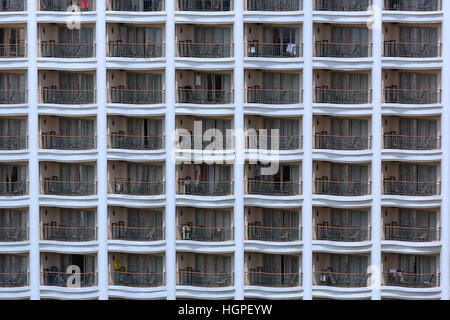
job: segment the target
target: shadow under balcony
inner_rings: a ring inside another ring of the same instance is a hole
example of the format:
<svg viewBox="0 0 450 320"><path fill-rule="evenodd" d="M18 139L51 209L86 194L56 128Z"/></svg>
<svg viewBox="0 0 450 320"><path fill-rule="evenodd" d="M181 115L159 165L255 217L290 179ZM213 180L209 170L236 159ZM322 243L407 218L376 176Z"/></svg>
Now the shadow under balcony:
<svg viewBox="0 0 450 320"><path fill-rule="evenodd" d="M328 42L328 40L321 41L315 41L315 57L326 57L349 58L353 58L372 57L372 44L366 43L338 43Z"/></svg>
<svg viewBox="0 0 450 320"><path fill-rule="evenodd" d="M24 11L25 9L25 5L26 1L24 0L3 0L0 4L0 12L5 12Z"/></svg>
<svg viewBox="0 0 450 320"><path fill-rule="evenodd" d="M188 267L185 269L178 269L178 285L188 286L205 287L228 287L234 285L234 273L230 272L213 273L201 272L192 271L192 268Z"/></svg>
<svg viewBox="0 0 450 320"><path fill-rule="evenodd" d="M247 0L246 10L251 11L272 11L276 12L287 11L299 11L302 9L301 2L303 0Z"/></svg>
<svg viewBox="0 0 450 320"><path fill-rule="evenodd" d="M418 136L404 135L398 134L394 132L384 133L384 143L383 147L386 149L412 150L437 150L441 148L441 137L436 135L434 136Z"/></svg>
<svg viewBox="0 0 450 320"><path fill-rule="evenodd" d="M55 176L54 179L46 178L40 182L41 186L41 194L47 195L70 196L82 196L95 195L97 192L97 181L59 181L59 177Z"/></svg>
<svg viewBox="0 0 450 320"><path fill-rule="evenodd" d="M141 12L145 12L162 11L163 7L164 1L160 0L109 0L108 3L110 7L109 10L114 11L126 11Z"/></svg>
<svg viewBox="0 0 450 320"><path fill-rule="evenodd" d="M371 148L371 136L342 136L330 134L323 132L324 133L314 134L314 140L315 142L314 147L317 149L340 150L367 150Z"/></svg>
<svg viewBox="0 0 450 320"><path fill-rule="evenodd" d="M53 40L46 41L42 41L38 44L40 48L40 53L41 57L64 58L88 58L95 57L95 43L58 43Z"/></svg>
<svg viewBox="0 0 450 320"><path fill-rule="evenodd" d="M383 182L383 194L388 195L414 196L431 196L440 195L440 182L436 181L398 181L394 176L389 178L385 178Z"/></svg>
<svg viewBox="0 0 450 320"><path fill-rule="evenodd" d="M96 136L65 136L57 134L53 131L52 132L44 133L40 135L41 139L40 140L42 149L70 150L89 150L96 149Z"/></svg>
<svg viewBox="0 0 450 320"><path fill-rule="evenodd" d="M332 181L325 177L314 180L315 190L315 194L319 194L339 196L356 196L369 195L371 191L370 190L371 185L369 181Z"/></svg>
<svg viewBox="0 0 450 320"><path fill-rule="evenodd" d="M232 0L178 0L178 11L202 11L207 12L212 11L210 12L219 11L232 11Z"/></svg>
<svg viewBox="0 0 450 320"><path fill-rule="evenodd" d="M277 288L282 288L297 287L302 286L302 273L273 273L260 271L261 267L257 268L253 268L248 272L246 272L246 285L255 286Z"/></svg>
<svg viewBox="0 0 450 320"><path fill-rule="evenodd" d="M384 103L409 104L435 104L441 102L441 90L439 89L416 90L410 89L399 89L394 85L389 87L385 87L384 92Z"/></svg>
<svg viewBox="0 0 450 320"><path fill-rule="evenodd" d="M369 0L352 1L338 0L316 0L314 10L321 11L367 11L369 6Z"/></svg>
<svg viewBox="0 0 450 320"><path fill-rule="evenodd" d="M387 272L383 272L384 285L389 286L393 286L411 288L427 288L438 287L440 284L440 273L426 273L418 274L403 272L398 268L395 272L394 270Z"/></svg>

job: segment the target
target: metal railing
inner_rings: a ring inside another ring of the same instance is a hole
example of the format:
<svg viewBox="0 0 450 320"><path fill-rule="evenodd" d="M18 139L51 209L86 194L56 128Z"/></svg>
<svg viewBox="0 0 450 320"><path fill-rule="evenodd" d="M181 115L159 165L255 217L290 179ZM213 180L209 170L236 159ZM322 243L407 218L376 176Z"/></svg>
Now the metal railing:
<svg viewBox="0 0 450 320"><path fill-rule="evenodd" d="M110 229L110 236L112 240L140 241L157 241L165 239L165 228L161 226L159 227L147 227L129 226L125 226L123 221L119 221L111 224Z"/></svg>
<svg viewBox="0 0 450 320"><path fill-rule="evenodd" d="M302 10L301 0L247 0L247 5L246 10L251 11L298 11Z"/></svg>
<svg viewBox="0 0 450 320"><path fill-rule="evenodd" d="M157 150L164 149L164 135L154 136L146 136L130 135L123 133L113 133L109 135L110 139L110 148L117 149L140 150Z"/></svg>
<svg viewBox="0 0 450 320"><path fill-rule="evenodd" d="M368 287L368 280L370 276L370 273L341 273L322 271L314 271L315 279L315 285L321 286L344 287Z"/></svg>
<svg viewBox="0 0 450 320"><path fill-rule="evenodd" d="M394 40L389 41L384 41L384 57L406 57L415 58L413 57L421 58L440 57L442 44L440 43L414 43L398 42Z"/></svg>
<svg viewBox="0 0 450 320"><path fill-rule="evenodd" d="M18 150L27 149L28 147L28 136L0 136L0 150Z"/></svg>
<svg viewBox="0 0 450 320"><path fill-rule="evenodd" d="M39 9L41 11L66 11L74 5L78 7L78 10L85 11L95 11L95 0L40 0L40 4Z"/></svg>
<svg viewBox="0 0 450 320"><path fill-rule="evenodd" d="M436 150L441 148L441 136L421 136L401 135L393 133L384 133L384 148L387 149L417 150Z"/></svg>
<svg viewBox="0 0 450 320"><path fill-rule="evenodd" d="M340 196L354 196L367 195L371 192L370 188L371 184L369 181L335 181L324 179L314 179L315 190L315 194L322 194Z"/></svg>
<svg viewBox="0 0 450 320"><path fill-rule="evenodd" d="M300 195L302 191L302 185L301 181L267 181L259 179L248 179L247 182L247 193L257 195L274 195L281 196Z"/></svg>
<svg viewBox="0 0 450 320"><path fill-rule="evenodd" d="M118 271L110 272L111 281L111 285L119 286L136 287L140 287L144 288L149 287L157 287L165 285L165 273L163 272L140 273L132 272Z"/></svg>
<svg viewBox="0 0 450 320"><path fill-rule="evenodd" d="M140 12L159 11L163 11L164 1L162 0L109 0L110 6L112 11L129 11Z"/></svg>
<svg viewBox="0 0 450 320"><path fill-rule="evenodd" d="M43 41L39 43L41 57L67 58L84 58L95 57L95 43L56 43L55 40L51 40L47 41Z"/></svg>
<svg viewBox="0 0 450 320"><path fill-rule="evenodd" d="M254 286L282 288L285 287L298 287L302 285L302 273L280 273L264 272L255 271L246 272L246 285Z"/></svg>
<svg viewBox="0 0 450 320"><path fill-rule="evenodd" d="M383 272L384 280L384 285L389 286L407 287L414 288L425 288L438 287L440 284L440 273L428 273L416 274L397 271L395 272Z"/></svg>
<svg viewBox="0 0 450 320"><path fill-rule="evenodd" d="M183 11L232 11L232 0L178 0L178 10Z"/></svg>
<svg viewBox="0 0 450 320"><path fill-rule="evenodd" d="M98 184L94 181L65 181L51 180L47 178L39 183L41 183L41 193L45 195L51 195L74 196L82 196L95 195L97 191L96 188Z"/></svg>
<svg viewBox="0 0 450 320"><path fill-rule="evenodd" d="M302 140L303 140L301 135L283 136L270 135L256 134L258 135L246 134L246 148L251 149L272 150L273 141L278 139L278 150L298 150L302 148Z"/></svg>
<svg viewBox="0 0 450 320"><path fill-rule="evenodd" d="M234 44L232 43L193 43L190 39L185 41L180 41L177 43L178 51L178 55L181 57L190 57L217 58L232 57Z"/></svg>
<svg viewBox="0 0 450 320"><path fill-rule="evenodd" d="M316 0L314 10L321 11L367 11L369 6L369 0L348 1L346 0Z"/></svg>
<svg viewBox="0 0 450 320"><path fill-rule="evenodd" d="M199 272L187 270L178 270L178 285L190 286L207 287L226 287L234 285L234 273L230 272L218 273L211 273Z"/></svg>
<svg viewBox="0 0 450 320"><path fill-rule="evenodd" d="M322 41L316 41L315 46L315 51L316 57L336 57L347 58L368 57L372 56L372 44L366 43L329 43L327 39Z"/></svg>
<svg viewBox="0 0 450 320"><path fill-rule="evenodd" d="M114 179L109 181L110 192L114 194L121 194L141 196L160 195L165 193L165 181L131 181L128 179Z"/></svg>
<svg viewBox="0 0 450 320"><path fill-rule="evenodd" d="M341 241L348 242L365 241L370 240L370 227L346 227L330 226L326 223L317 223L315 227L316 235L316 240Z"/></svg>
<svg viewBox="0 0 450 320"><path fill-rule="evenodd" d="M28 195L28 185L29 185L28 181L18 181L14 182L0 182L0 196L17 196Z"/></svg>
<svg viewBox="0 0 450 320"><path fill-rule="evenodd" d="M111 87L111 89L108 89L109 94L108 97L108 103L131 104L159 104L164 103L165 91L161 89L161 90L144 89L140 90L134 89L127 89L123 86L116 87Z"/></svg>
<svg viewBox="0 0 450 320"><path fill-rule="evenodd" d="M314 147L317 149L345 150L367 150L371 148L371 136L346 136L330 135L325 133L323 134L314 134L315 142Z"/></svg>
<svg viewBox="0 0 450 320"><path fill-rule="evenodd" d="M22 0L2 0L0 3L0 12L5 12L20 11L24 11L25 9L25 5L26 1Z"/></svg>
<svg viewBox="0 0 450 320"><path fill-rule="evenodd" d="M109 41L108 46L108 57L114 57L137 58L154 58L163 57L165 54L164 50L166 45L163 43L122 43L121 39L115 41Z"/></svg>
<svg viewBox="0 0 450 320"><path fill-rule="evenodd" d="M436 227L416 227L398 226L395 222L390 224L384 224L384 232L385 240L408 241L413 242L417 242L440 241L440 228Z"/></svg>
<svg viewBox="0 0 450 320"><path fill-rule="evenodd" d="M234 94L234 90L221 90L193 89L185 87L183 88L179 87L177 90L178 103L208 104L228 104L233 103Z"/></svg>
<svg viewBox="0 0 450 320"><path fill-rule="evenodd" d="M1 43L0 46L0 57L26 57L27 51L26 53L27 44L22 41L18 42L20 43L11 44Z"/></svg>
<svg viewBox="0 0 450 320"><path fill-rule="evenodd" d="M214 196L218 196L231 195L233 192L233 181L198 181L186 179L178 179L178 194L185 195L197 195Z"/></svg>
<svg viewBox="0 0 450 320"><path fill-rule="evenodd" d="M0 89L0 104L23 104L27 103L27 95L28 89L15 89L11 90L5 89Z"/></svg>
<svg viewBox="0 0 450 320"><path fill-rule="evenodd" d="M16 273L0 273L0 287L3 288L21 287L28 286L29 284L29 273L27 272L18 272Z"/></svg>
<svg viewBox="0 0 450 320"><path fill-rule="evenodd" d="M80 287L91 287L97 285L97 277L98 277L96 272L86 273L79 273L74 276L74 274L62 272L55 271L51 271L47 269L44 269L44 272L41 273L42 279L42 285L47 286L52 286L65 287L76 286L78 283L77 279L79 279L79 283Z"/></svg>
<svg viewBox="0 0 450 320"><path fill-rule="evenodd" d="M234 135L213 136L207 137L207 135L182 134L178 134L177 137L178 138L177 149L203 150L205 150L208 146L208 150L213 150L211 149L214 145L214 150L230 150L234 149ZM197 144L196 138L201 142Z"/></svg>
<svg viewBox="0 0 450 320"><path fill-rule="evenodd" d="M77 227L57 226L55 222L51 222L47 223L43 223L41 228L42 234L42 240L69 241L92 241L97 239L97 227L93 226L89 227Z"/></svg>
<svg viewBox="0 0 450 320"><path fill-rule="evenodd" d="M418 196L431 196L440 194L440 182L435 181L433 182L404 181L397 181L394 179L385 179L383 182L384 187L383 190L383 194L388 195L395 195Z"/></svg>
<svg viewBox="0 0 450 320"><path fill-rule="evenodd" d="M278 242L295 241L300 241L302 237L302 228L298 226L286 227L269 227L257 225L253 223L249 223L246 227L247 231L247 240L268 241Z"/></svg>
<svg viewBox="0 0 450 320"><path fill-rule="evenodd" d="M92 104L96 102L96 89L89 89L67 90L57 89L55 85L50 87L45 87L41 89L41 95L42 103L57 104Z"/></svg>
<svg viewBox="0 0 450 320"><path fill-rule="evenodd" d="M384 10L395 11L436 11L441 10L441 0L414 1L392 0L385 0Z"/></svg>
<svg viewBox="0 0 450 320"><path fill-rule="evenodd" d="M261 43L257 40L247 42L245 45L246 47L246 57L257 57L280 58L286 58L301 57L303 54L303 48L302 44L296 43Z"/></svg>
<svg viewBox="0 0 450 320"><path fill-rule="evenodd" d="M297 104L302 103L302 95L303 91L300 89L284 90L266 89L262 89L257 86L255 87L247 87L247 103L270 104Z"/></svg>
<svg viewBox="0 0 450 320"><path fill-rule="evenodd" d="M90 150L96 148L96 136L66 136L58 135L51 133L45 133L40 135L41 137L41 147L44 149L72 150Z"/></svg>
<svg viewBox="0 0 450 320"><path fill-rule="evenodd" d="M213 242L224 241L229 241L234 239L234 227L208 227L198 226L182 225L177 227L178 232L177 235L177 239L180 240L205 241Z"/></svg>
<svg viewBox="0 0 450 320"><path fill-rule="evenodd" d="M29 239L29 228L25 226L17 227L4 227L0 226L0 242L8 242L25 241Z"/></svg>
<svg viewBox="0 0 450 320"><path fill-rule="evenodd" d="M414 104L433 104L441 102L441 90L437 89L420 90L402 89L398 89L394 86L390 87L386 87L384 90L384 103Z"/></svg>
<svg viewBox="0 0 450 320"><path fill-rule="evenodd" d="M323 87L315 87L315 103L322 103L345 104L364 104L371 103L372 90L361 90L355 89L356 90L333 89L329 89L325 86Z"/></svg>

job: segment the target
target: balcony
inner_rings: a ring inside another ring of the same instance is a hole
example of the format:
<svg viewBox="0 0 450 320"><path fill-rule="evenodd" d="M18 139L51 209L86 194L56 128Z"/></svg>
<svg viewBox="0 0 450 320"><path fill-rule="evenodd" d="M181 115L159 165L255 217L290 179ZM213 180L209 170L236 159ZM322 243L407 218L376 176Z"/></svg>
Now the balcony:
<svg viewBox="0 0 450 320"><path fill-rule="evenodd" d="M23 11L25 10L25 6L26 2L25 0L5 0L1 2L0 7L0 12L6 12Z"/></svg>
<svg viewBox="0 0 450 320"><path fill-rule="evenodd" d="M314 147L317 149L340 150L367 150L371 148L371 136L344 136L328 134L326 131L322 133L314 135L315 141Z"/></svg>
<svg viewBox="0 0 450 320"><path fill-rule="evenodd" d="M9 197L14 196L21 196L28 195L28 190L29 182L27 181L19 181L3 182L4 181L0 182L0 196L5 196Z"/></svg>
<svg viewBox="0 0 450 320"><path fill-rule="evenodd" d="M247 180L247 194L259 195L280 196L301 195L301 181L269 181L257 179L256 178Z"/></svg>
<svg viewBox="0 0 450 320"><path fill-rule="evenodd" d="M40 57L63 58L88 58L95 57L95 43L56 43L55 40L50 40L46 41L41 41L38 45L40 49Z"/></svg>
<svg viewBox="0 0 450 320"><path fill-rule="evenodd" d="M277 288L283 288L298 287L302 286L302 273L274 273L257 271L257 267L250 270L252 271L246 273L246 285Z"/></svg>
<svg viewBox="0 0 450 320"><path fill-rule="evenodd" d="M441 148L441 137L436 135L430 136L414 136L397 134L394 132L384 133L384 148L387 149L412 150L437 150Z"/></svg>
<svg viewBox="0 0 450 320"><path fill-rule="evenodd" d="M277 242L296 241L301 241L302 228L297 226L291 227L269 227L258 225L255 223L250 222L246 227L247 229L247 240L266 241Z"/></svg>
<svg viewBox="0 0 450 320"><path fill-rule="evenodd" d="M369 6L369 0L352 1L340 0L316 0L314 10L321 11L367 11Z"/></svg>
<svg viewBox="0 0 450 320"><path fill-rule="evenodd" d="M68 136L58 135L53 132L49 132L40 134L41 148L44 149L69 150L89 150L96 149L96 136Z"/></svg>
<svg viewBox="0 0 450 320"><path fill-rule="evenodd" d="M383 275L384 281L384 285L389 286L403 287L410 288L427 288L438 287L440 282L440 273L422 274L418 274L402 272L393 271L391 272L384 272Z"/></svg>
<svg viewBox="0 0 450 320"><path fill-rule="evenodd" d="M25 40L20 40L17 43L11 44L4 43L0 43L0 57L3 58L9 58L24 57L28 56L26 51L27 45L24 41Z"/></svg>
<svg viewBox="0 0 450 320"><path fill-rule="evenodd" d="M316 232L316 240L337 241L348 242L365 241L370 240L370 232L371 232L369 227L347 227L329 226L327 221L325 222L316 224L315 228Z"/></svg>
<svg viewBox="0 0 450 320"><path fill-rule="evenodd" d="M27 103L27 94L28 90L26 89L9 89L11 90L5 89L0 89L0 104L23 104Z"/></svg>
<svg viewBox="0 0 450 320"><path fill-rule="evenodd" d="M164 1L160 0L109 0L107 3L107 10L116 11L123 11L144 12L163 11Z"/></svg>
<svg viewBox="0 0 450 320"><path fill-rule="evenodd" d="M29 228L25 226L15 227L6 227L0 226L0 242L10 242L25 241L29 239Z"/></svg>
<svg viewBox="0 0 450 320"><path fill-rule="evenodd" d="M315 285L320 286L343 287L352 288L367 287L369 278L371 273L342 273L322 271L314 271L314 277Z"/></svg>
<svg viewBox="0 0 450 320"><path fill-rule="evenodd" d="M303 54L303 44L299 43L267 43L261 42L261 44L258 40L248 41L245 45L246 49L246 56L249 57L275 58L290 58L301 57Z"/></svg>
<svg viewBox="0 0 450 320"><path fill-rule="evenodd" d="M181 178L176 182L178 183L177 194L186 195L212 196L220 196L231 195L233 192L233 181L197 181L193 180L186 178Z"/></svg>
<svg viewBox="0 0 450 320"><path fill-rule="evenodd" d="M109 135L110 141L110 148L115 149L140 150L159 150L164 148L164 141L165 137L164 135L156 136L148 136L128 135L119 131L118 133L113 133Z"/></svg>
<svg viewBox="0 0 450 320"><path fill-rule="evenodd" d="M41 99L42 103L55 104L91 104L95 103L96 99L96 89L90 89L82 90L84 89L67 90L57 89L57 86L50 86L48 87L43 87L41 90Z"/></svg>
<svg viewBox="0 0 450 320"><path fill-rule="evenodd" d="M177 42L178 56L182 57L205 58L228 58L233 56L234 46L232 43L195 43L190 40L186 40Z"/></svg>
<svg viewBox="0 0 450 320"><path fill-rule="evenodd" d="M25 241L29 239L28 215L28 211L21 209L16 210L0 209L0 242L10 242Z"/></svg>
<svg viewBox="0 0 450 320"><path fill-rule="evenodd" d="M272 11L276 12L287 11L298 11L302 10L302 6L301 0L247 0L246 10L251 11Z"/></svg>
<svg viewBox="0 0 450 320"><path fill-rule="evenodd" d="M28 137L29 136L26 135L22 136L0 136L0 150L20 150L27 149L28 147Z"/></svg>
<svg viewBox="0 0 450 320"><path fill-rule="evenodd" d="M137 226L135 227L129 226L125 226L123 221L119 221L111 224L110 230L111 230L111 240L141 241L159 241L165 239L165 227L141 227Z"/></svg>
<svg viewBox="0 0 450 320"><path fill-rule="evenodd" d="M193 89L186 87L182 88L178 88L177 91L178 103L206 104L228 104L233 103L234 91L232 90L219 90L197 89Z"/></svg>
<svg viewBox="0 0 450 320"><path fill-rule="evenodd" d="M300 89L278 90L274 89L262 89L257 86L252 87L247 87L247 103L266 104L297 104L302 103L302 95L303 91Z"/></svg>
<svg viewBox="0 0 450 320"><path fill-rule="evenodd" d="M109 181L109 192L115 194L121 194L138 196L142 196L161 195L165 193L164 189L165 185L165 181L131 181L127 178L117 178Z"/></svg>
<svg viewBox="0 0 450 320"><path fill-rule="evenodd" d="M315 41L315 57L325 57L348 58L353 58L372 57L372 44L366 43L338 43L328 42L328 40L321 41Z"/></svg>
<svg viewBox="0 0 450 320"><path fill-rule="evenodd" d="M74 278L73 273L68 273L57 271L53 271L53 267L52 269L45 269L41 274L41 282L43 286L48 286L65 287L70 288L72 284L75 288L79 288L92 287L97 285L98 278L98 274L96 272L82 273L78 273L79 279L75 282ZM79 283L79 287L77 286Z"/></svg>
<svg viewBox="0 0 450 320"><path fill-rule="evenodd" d="M159 287L165 285L165 272L148 272L142 273L119 271L114 271L110 273L111 285L118 286L123 286L141 288Z"/></svg>
<svg viewBox="0 0 450 320"><path fill-rule="evenodd" d="M12 254L0 254L0 288L9 288L24 287L29 285L29 273L27 268L28 262L28 255Z"/></svg>
<svg viewBox="0 0 450 320"><path fill-rule="evenodd" d="M425 181L421 182L417 181L400 181L393 177L383 179L383 190L385 195L391 195L414 196L431 196L440 195L440 181L431 181L429 182Z"/></svg>
<svg viewBox="0 0 450 320"><path fill-rule="evenodd" d="M178 281L177 285L187 286L204 287L228 287L234 285L234 273L230 272L212 273L191 271L188 267L185 270L181 269L178 270Z"/></svg>
<svg viewBox="0 0 450 320"><path fill-rule="evenodd" d="M40 0L39 11L66 11L70 8L77 7L77 9L72 9L78 11L95 11L95 1L93 0Z"/></svg>
<svg viewBox="0 0 450 320"><path fill-rule="evenodd" d="M129 104L134 104L138 105L147 104L159 104L164 103L165 92L164 90L138 89L128 89L123 86L118 86L116 87L112 87L108 90L109 94L108 98L108 103Z"/></svg>
<svg viewBox="0 0 450 320"><path fill-rule="evenodd" d="M4 273L0 273L0 288L11 288L24 287L29 286L29 272Z"/></svg>
<svg viewBox="0 0 450 320"><path fill-rule="evenodd" d="M163 266L163 261L164 257L161 255L136 254L115 252L110 254L109 264L110 274L109 280L110 285L143 288L159 287L165 285L165 274Z"/></svg>
<svg viewBox="0 0 450 320"><path fill-rule="evenodd" d="M178 0L178 9L176 10L183 11L197 11L204 12L225 11L229 11L233 10L233 4L232 0Z"/></svg>
<svg viewBox="0 0 450 320"><path fill-rule="evenodd" d="M302 192L302 186L300 172L300 165L296 164L289 164L280 164L278 168L274 168L259 164L248 164L245 169L246 181L246 194L276 196L289 196L300 195Z"/></svg>
<svg viewBox="0 0 450 320"><path fill-rule="evenodd" d="M398 42L394 40L384 41L384 57L393 57L416 58L425 58L440 57L442 44L440 43L418 43Z"/></svg>
<svg viewBox="0 0 450 320"><path fill-rule="evenodd" d="M390 0L385 0L384 5L384 10L395 11L437 11L441 10L441 0L417 1Z"/></svg>
<svg viewBox="0 0 450 320"><path fill-rule="evenodd" d="M97 227L74 227L58 226L55 221L47 223L43 223L41 230L43 236L43 240L60 241L73 241L77 242L84 241L91 241L96 240Z"/></svg>
<svg viewBox="0 0 450 320"><path fill-rule="evenodd" d="M329 180L325 177L314 180L315 190L315 194L322 194L338 196L356 196L369 195L371 191L370 192L371 183L368 181L335 181Z"/></svg>
<svg viewBox="0 0 450 320"><path fill-rule="evenodd" d="M49 177L44 179L46 180L40 181L41 187L41 194L47 195L70 196L83 196L94 195L96 194L97 182L95 181L60 181L57 176L56 179L52 181Z"/></svg>
<svg viewBox="0 0 450 320"><path fill-rule="evenodd" d="M326 85L321 87L316 87L314 91L315 91L315 103L321 103L344 104L364 104L371 103L372 90L366 89L359 90L357 89L353 90L335 89L329 89Z"/></svg>
<svg viewBox="0 0 450 320"><path fill-rule="evenodd" d="M385 87L384 92L384 103L409 104L436 104L441 102L441 90L437 89L420 90L406 89L399 89L394 86Z"/></svg>
<svg viewBox="0 0 450 320"><path fill-rule="evenodd" d="M440 237L440 228L437 227L423 228L411 226L398 226L395 222L390 224L385 224L384 228L384 232L385 240L403 241L414 242L418 242L439 241Z"/></svg>
<svg viewBox="0 0 450 320"><path fill-rule="evenodd" d="M108 41L108 57L113 57L136 58L156 58L165 56L165 43L124 43L120 40L113 41Z"/></svg>
<svg viewBox="0 0 450 320"><path fill-rule="evenodd" d="M203 241L211 242L230 241L234 239L234 227L207 227L193 226L186 224L187 225L177 226L177 239L180 240Z"/></svg>
<svg viewBox="0 0 450 320"><path fill-rule="evenodd" d="M257 133L253 134L254 133L247 132L246 137L246 148L250 149L271 150L298 150L302 149L302 142L303 138L300 134L296 135L277 135ZM266 130L269 131L270 129Z"/></svg>

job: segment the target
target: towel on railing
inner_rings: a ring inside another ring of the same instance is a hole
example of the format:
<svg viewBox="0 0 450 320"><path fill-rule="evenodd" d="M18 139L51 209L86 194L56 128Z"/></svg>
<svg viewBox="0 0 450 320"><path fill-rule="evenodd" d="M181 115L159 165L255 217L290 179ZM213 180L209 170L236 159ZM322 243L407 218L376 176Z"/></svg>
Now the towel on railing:
<svg viewBox="0 0 450 320"><path fill-rule="evenodd" d="M290 55L295 55L296 53L296 45L294 44L290 44L292 43L288 44L286 48L286 52L292 54Z"/></svg>

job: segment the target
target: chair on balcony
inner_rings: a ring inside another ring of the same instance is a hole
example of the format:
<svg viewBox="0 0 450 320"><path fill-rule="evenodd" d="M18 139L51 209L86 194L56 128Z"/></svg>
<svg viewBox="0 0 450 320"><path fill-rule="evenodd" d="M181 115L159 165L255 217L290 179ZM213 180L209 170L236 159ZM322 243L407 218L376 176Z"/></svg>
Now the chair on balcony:
<svg viewBox="0 0 450 320"><path fill-rule="evenodd" d="M424 278L423 280L422 278L422 285L425 287L429 287L435 285L435 273L433 273L429 279Z"/></svg>

